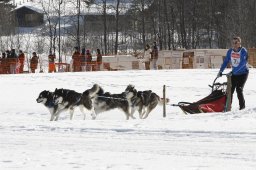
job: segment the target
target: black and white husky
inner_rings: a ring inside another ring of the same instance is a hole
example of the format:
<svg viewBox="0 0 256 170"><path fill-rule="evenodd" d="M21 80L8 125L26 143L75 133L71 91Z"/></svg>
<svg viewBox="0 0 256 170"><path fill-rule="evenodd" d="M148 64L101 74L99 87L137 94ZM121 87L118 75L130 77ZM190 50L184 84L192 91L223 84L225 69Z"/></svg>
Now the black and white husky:
<svg viewBox="0 0 256 170"><path fill-rule="evenodd" d="M136 109L139 113L140 118L143 119L147 118L150 112L159 104L163 104L163 99L162 99L155 93L150 90L144 91L137 91L133 85L128 85L125 91L126 97L128 101L129 105L131 109L130 116L134 118L133 114L135 113Z"/></svg>
<svg viewBox="0 0 256 170"><path fill-rule="evenodd" d="M38 104L39 103L42 103L49 111L51 115L55 115L55 113L56 113L58 109L58 105L54 103L53 97L54 93L46 90L45 90L41 92L36 100Z"/></svg>
<svg viewBox="0 0 256 170"><path fill-rule="evenodd" d="M103 88L99 86L98 87L99 89L97 93L92 97L93 99L94 104L93 104L95 111L96 115L103 112L111 110L117 108L121 110L125 113L126 119L128 120L130 115L129 110L130 112L129 105L129 104L126 98L125 99L126 94L124 92L119 94L112 94L108 92L104 92Z"/></svg>
<svg viewBox="0 0 256 170"><path fill-rule="evenodd" d="M96 117L94 109L93 104L91 97L95 95L98 91L98 86L94 85L92 88L87 90L81 94L73 90L65 89L55 89L53 98L55 106L56 105L58 105L58 109L56 113L52 115L51 119L52 121L55 117L55 120L58 120L59 114L64 111L69 110L70 112L70 119L71 121L73 117L74 109L77 107L79 107L81 112L84 114L84 120L86 116L85 111L85 109L91 112L92 119L95 119Z"/></svg>
<svg viewBox="0 0 256 170"><path fill-rule="evenodd" d="M38 98L35 100L39 103L42 103L49 111L51 115L50 121L54 121L53 120L57 121L59 117L60 113L69 110L70 112L70 119L72 119L74 110L77 107L79 107L81 111L84 115L84 120L85 118L85 114L84 109L91 111L92 118L95 119L95 114L93 106L93 101L92 103L91 96L92 96L98 91L97 86L93 86L92 88L87 90L81 94L76 92L72 90L64 89L56 89L55 92L52 92L45 90L40 93Z"/></svg>

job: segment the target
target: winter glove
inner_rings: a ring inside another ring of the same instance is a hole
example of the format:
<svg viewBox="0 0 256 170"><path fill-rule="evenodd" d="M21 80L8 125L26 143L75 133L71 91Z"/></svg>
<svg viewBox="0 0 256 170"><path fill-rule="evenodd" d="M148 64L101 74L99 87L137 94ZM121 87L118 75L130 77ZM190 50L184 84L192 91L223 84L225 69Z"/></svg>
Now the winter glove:
<svg viewBox="0 0 256 170"><path fill-rule="evenodd" d="M217 77L219 77L217 78L222 77L222 72L218 72Z"/></svg>
<svg viewBox="0 0 256 170"><path fill-rule="evenodd" d="M232 76L232 71L228 73L227 76Z"/></svg>

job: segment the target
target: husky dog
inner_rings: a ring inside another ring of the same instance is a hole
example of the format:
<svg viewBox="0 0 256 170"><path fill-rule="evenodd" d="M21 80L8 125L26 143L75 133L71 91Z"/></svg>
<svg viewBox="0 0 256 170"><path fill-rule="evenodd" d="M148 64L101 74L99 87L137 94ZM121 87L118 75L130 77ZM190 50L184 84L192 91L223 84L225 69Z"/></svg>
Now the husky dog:
<svg viewBox="0 0 256 170"><path fill-rule="evenodd" d="M97 93L92 97L94 102L93 106L94 106L95 111L96 115L103 112L111 110L117 108L122 110L125 114L127 120L128 120L130 115L129 112L129 104L126 98L124 97L126 96L124 92L120 94L112 94L108 92L103 92L105 91L101 88L103 87L98 86L99 89Z"/></svg>
<svg viewBox="0 0 256 170"><path fill-rule="evenodd" d="M128 85L125 91L126 97L129 103L129 105L131 108L131 117L135 117L133 115L136 110L139 112L139 115L141 119L146 119L151 111L159 104L163 104L163 99L162 99L155 93L150 90L144 91L137 91L133 85Z"/></svg>
<svg viewBox="0 0 256 170"><path fill-rule="evenodd" d="M81 94L82 93L78 93L73 90L65 89L55 89L53 97L54 103L54 104L58 106L58 111L53 114L52 115L50 120L56 120L57 122L60 113L64 111L69 110L70 112L70 119L71 121L73 117L74 109L77 107L79 107L81 112L84 114L84 120L86 116L84 109L91 111L91 115L94 120L96 117L94 110L93 105L91 98L94 94L95 93L98 91L97 86L93 86L92 88L87 90Z"/></svg>
<svg viewBox="0 0 256 170"><path fill-rule="evenodd" d="M58 105L56 104L54 104L53 96L54 94L55 93L45 90L40 93L38 98L36 99L37 103L42 103L49 111L51 115L53 115L57 112L58 108Z"/></svg>

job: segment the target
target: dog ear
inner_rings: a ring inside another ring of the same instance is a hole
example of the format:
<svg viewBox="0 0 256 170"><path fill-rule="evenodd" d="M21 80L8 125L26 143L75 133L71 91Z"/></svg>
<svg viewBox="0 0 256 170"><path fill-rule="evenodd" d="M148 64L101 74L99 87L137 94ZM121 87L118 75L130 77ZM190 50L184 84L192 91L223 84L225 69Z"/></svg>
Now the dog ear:
<svg viewBox="0 0 256 170"><path fill-rule="evenodd" d="M129 84L130 88L134 89L136 87L134 85L130 84L130 86Z"/></svg>
<svg viewBox="0 0 256 170"><path fill-rule="evenodd" d="M130 84L129 84L126 89L126 90L130 91L134 89L136 87L134 85Z"/></svg>

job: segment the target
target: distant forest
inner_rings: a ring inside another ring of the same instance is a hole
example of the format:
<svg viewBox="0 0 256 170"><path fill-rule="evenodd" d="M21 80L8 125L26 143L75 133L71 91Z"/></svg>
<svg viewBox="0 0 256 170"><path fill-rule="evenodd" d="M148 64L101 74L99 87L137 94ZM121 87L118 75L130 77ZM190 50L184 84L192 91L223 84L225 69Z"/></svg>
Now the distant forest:
<svg viewBox="0 0 256 170"><path fill-rule="evenodd" d="M37 37L44 36L45 40L39 39L37 44L37 48L48 49L59 51L71 50L75 46L84 47L89 47L94 49L99 48L106 54L128 53L129 52L143 49L147 43L152 44L155 40L161 50L169 50L181 48L189 49L206 48L230 48L232 36L240 36L242 39L242 45L248 48L256 47L256 0L156 0L72 0L37 0L37 4L41 2L46 20L41 32L36 32ZM12 5L10 0L0 0L0 45L1 49L13 47L18 48L23 44L17 44L20 40L15 40L15 45L10 44L6 47L5 39L8 37L10 41L14 41L11 37L23 36L16 29L17 24L11 11L16 7ZM70 2L73 6L73 20L66 21L66 25L71 25L71 28L59 28L60 19L64 12L64 5ZM84 7L91 7L97 5L99 10L98 17L87 22L85 22L91 18L83 12ZM49 12L49 7L54 8L55 13ZM111 8L113 12L110 15L107 10ZM43 48L41 44L47 44Z"/></svg>

